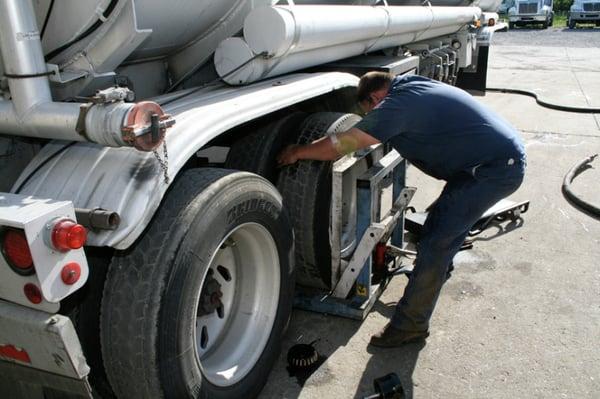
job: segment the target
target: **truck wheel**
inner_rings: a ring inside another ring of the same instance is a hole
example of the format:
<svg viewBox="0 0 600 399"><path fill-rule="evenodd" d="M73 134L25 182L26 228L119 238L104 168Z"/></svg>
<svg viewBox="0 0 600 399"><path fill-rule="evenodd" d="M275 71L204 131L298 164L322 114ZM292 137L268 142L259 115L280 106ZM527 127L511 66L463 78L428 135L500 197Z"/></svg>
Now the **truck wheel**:
<svg viewBox="0 0 600 399"><path fill-rule="evenodd" d="M282 194L294 228L297 277L297 281L304 285L323 288L330 288L331 282L331 248L329 240L329 231L331 192L331 176L332 162L312 161L301 161L282 169L280 173L277 186ZM314 113L302 122L296 144L305 144L329 134L345 131L349 129L360 120L359 115L329 112Z"/></svg>
<svg viewBox="0 0 600 399"><path fill-rule="evenodd" d="M107 275L102 304L101 325L102 352L109 381L119 398L254 398L260 392L279 353L282 339L291 311L294 284L293 267L293 234L280 196L275 188L263 178L249 173L207 168L187 171L171 187L162 205L140 240L131 249L115 254Z"/></svg>
<svg viewBox="0 0 600 399"><path fill-rule="evenodd" d="M511 29L511 30L515 28L515 23L513 22L509 22L509 29Z"/></svg>
<svg viewBox="0 0 600 399"><path fill-rule="evenodd" d="M542 25L543 30L544 29L547 29L549 25L548 21L544 21Z"/></svg>
<svg viewBox="0 0 600 399"><path fill-rule="evenodd" d="M574 20L570 19L568 21L568 28L570 29L574 29L576 26L576 22Z"/></svg>
<svg viewBox="0 0 600 399"><path fill-rule="evenodd" d="M290 138L295 137L294 131L301 122L307 115L302 112L295 112L266 125L255 132L236 141L231 147L225 163L225 168L251 172L264 177L273 183L276 183L278 172L276 158L278 154L289 142Z"/></svg>

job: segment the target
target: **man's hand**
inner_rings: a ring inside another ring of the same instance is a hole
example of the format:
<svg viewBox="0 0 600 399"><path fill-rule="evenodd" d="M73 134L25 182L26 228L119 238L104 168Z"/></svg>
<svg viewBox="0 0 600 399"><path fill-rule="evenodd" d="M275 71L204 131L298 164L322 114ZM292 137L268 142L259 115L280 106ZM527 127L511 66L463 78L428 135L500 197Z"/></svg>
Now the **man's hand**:
<svg viewBox="0 0 600 399"><path fill-rule="evenodd" d="M279 166L289 165L303 159L325 161L333 161L344 155L369 146L375 144L379 143L379 141L366 133L356 128L353 128L348 131L337 134L334 141L328 136L323 137L307 145L293 145L289 146L281 152L277 158Z"/></svg>
<svg viewBox="0 0 600 399"><path fill-rule="evenodd" d="M298 153L299 145L291 145L287 147L278 155L277 160L279 167L284 166L296 163L298 160Z"/></svg>

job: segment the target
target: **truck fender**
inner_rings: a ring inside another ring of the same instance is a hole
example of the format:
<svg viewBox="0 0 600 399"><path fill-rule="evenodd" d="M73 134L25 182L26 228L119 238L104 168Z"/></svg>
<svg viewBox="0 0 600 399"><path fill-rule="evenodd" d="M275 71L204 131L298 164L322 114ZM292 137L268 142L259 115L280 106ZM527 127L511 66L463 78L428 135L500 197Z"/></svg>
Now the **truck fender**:
<svg viewBox="0 0 600 399"><path fill-rule="evenodd" d="M142 233L158 208L165 193L181 169L194 154L214 138L235 127L273 112L345 87L356 87L359 79L349 73L322 73L289 75L243 87L209 86L199 90L192 89L181 97L165 96L153 99L163 105L164 110L175 117L176 123L168 132L165 142L168 153L168 181L165 177L160 163L154 154L140 152L130 148L110 148L91 143L49 142L28 165L14 185L11 191L42 198L72 201L77 208L102 208L119 213L121 220L119 227L115 231L99 230L89 232L87 246L105 246L123 250L131 246ZM159 158L165 159L163 149L158 149Z"/></svg>

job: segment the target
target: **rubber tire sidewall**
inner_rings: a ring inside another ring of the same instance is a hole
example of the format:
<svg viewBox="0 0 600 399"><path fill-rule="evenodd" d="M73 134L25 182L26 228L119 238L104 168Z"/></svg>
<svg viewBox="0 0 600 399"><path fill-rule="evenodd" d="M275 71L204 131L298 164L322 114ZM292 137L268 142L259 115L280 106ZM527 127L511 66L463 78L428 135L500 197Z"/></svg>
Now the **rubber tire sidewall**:
<svg viewBox="0 0 600 399"><path fill-rule="evenodd" d="M260 198L241 187L226 187L209 201L196 201L203 205L194 215L170 270L161 308L159 331L159 358L167 360L160 362L160 373L166 398L194 397L207 398L248 398L258 395L280 351L280 347L291 311L294 284L293 267L293 240L289 222L276 192L264 184ZM227 388L217 387L203 378L197 364L193 331L197 309L197 301L212 255L225 236L237 226L247 222L258 222L270 232L277 246L280 264L280 283L279 304L272 331L262 354L252 370L240 382ZM250 188L256 190L261 186L254 184ZM197 237L202 241L196 242Z"/></svg>
<svg viewBox="0 0 600 399"><path fill-rule="evenodd" d="M328 161L302 160L281 169L277 185L282 194L291 218L295 233L297 280L298 284L321 289L331 289L331 250L329 226L331 216L332 162ZM329 134L344 132L351 128L360 120L359 116L350 113L336 112L321 112L309 115L304 121L300 127L296 143L302 145L310 143Z"/></svg>

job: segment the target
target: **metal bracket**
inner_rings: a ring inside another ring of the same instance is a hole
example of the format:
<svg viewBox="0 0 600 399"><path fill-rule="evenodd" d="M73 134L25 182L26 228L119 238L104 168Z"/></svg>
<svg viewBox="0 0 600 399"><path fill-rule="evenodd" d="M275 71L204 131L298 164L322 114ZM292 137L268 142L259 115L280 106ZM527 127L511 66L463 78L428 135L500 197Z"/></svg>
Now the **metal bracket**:
<svg viewBox="0 0 600 399"><path fill-rule="evenodd" d="M54 72L49 76L49 81L61 84L65 84L75 80L87 77L90 73L87 71L75 71L65 70L61 71L58 65L54 64L46 64L48 71Z"/></svg>
<svg viewBox="0 0 600 399"><path fill-rule="evenodd" d="M405 187L401 192L393 207L392 212L379 223L372 223L363 236L355 252L343 273L338 283L333 291L333 296L339 298L344 298L348 295L358 276L367 264L373 249L378 242L389 239L398 220L403 214L405 209L416 191L416 188L410 187Z"/></svg>

